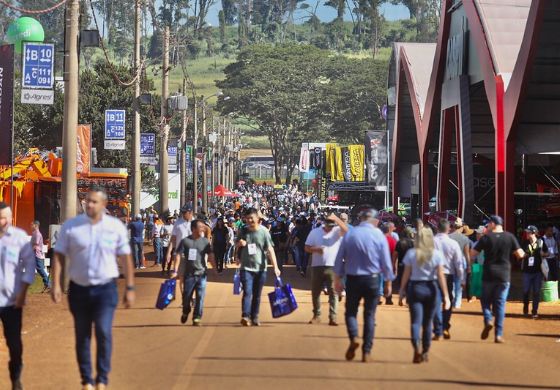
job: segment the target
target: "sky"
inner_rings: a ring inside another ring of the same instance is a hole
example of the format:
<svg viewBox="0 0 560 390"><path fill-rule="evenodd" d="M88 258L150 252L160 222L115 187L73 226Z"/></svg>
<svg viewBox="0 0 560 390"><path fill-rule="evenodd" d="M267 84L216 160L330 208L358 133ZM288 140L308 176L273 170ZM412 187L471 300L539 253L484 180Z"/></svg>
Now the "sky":
<svg viewBox="0 0 560 390"><path fill-rule="evenodd" d="M381 14L384 15L387 20L391 20L409 19L409 13L407 8L401 5L384 4L381 8ZM318 11L318 16L322 21L327 22L333 20L336 16L336 11L334 8L320 5ZM217 0L210 10L207 20L212 26L218 26L218 13L221 8L221 1ZM304 11L298 11L295 15L296 20L306 16L309 14ZM314 0L306 2L313 7L316 4ZM351 17L349 11L344 19L351 20ZM321 4L323 4L324 0L320 0Z"/></svg>

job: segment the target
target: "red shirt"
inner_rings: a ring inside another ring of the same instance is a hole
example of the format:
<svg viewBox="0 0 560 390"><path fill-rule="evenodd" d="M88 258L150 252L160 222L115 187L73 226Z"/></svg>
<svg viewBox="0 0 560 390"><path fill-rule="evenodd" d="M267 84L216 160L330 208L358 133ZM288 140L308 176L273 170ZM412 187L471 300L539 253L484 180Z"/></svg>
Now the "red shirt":
<svg viewBox="0 0 560 390"><path fill-rule="evenodd" d="M393 254L396 248L397 242L391 235L386 235L386 238L388 243L390 254L391 255Z"/></svg>

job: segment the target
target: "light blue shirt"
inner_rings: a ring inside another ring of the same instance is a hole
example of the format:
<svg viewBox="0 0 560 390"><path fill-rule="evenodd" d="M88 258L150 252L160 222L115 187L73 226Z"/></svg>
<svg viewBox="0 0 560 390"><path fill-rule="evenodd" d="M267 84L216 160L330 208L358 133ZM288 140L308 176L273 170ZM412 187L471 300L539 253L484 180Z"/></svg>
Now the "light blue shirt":
<svg viewBox="0 0 560 390"><path fill-rule="evenodd" d="M449 235L442 233L438 233L434 238L434 244L435 248L443 253L444 257L444 261L443 265L445 274L454 275L460 280L463 280L463 254L458 243L449 237Z"/></svg>
<svg viewBox="0 0 560 390"><path fill-rule="evenodd" d="M25 231L15 227L9 226L6 232L0 239L0 307L14 306L17 295L20 293L24 283L31 285L34 281L35 269L35 256L28 236Z"/></svg>
<svg viewBox="0 0 560 390"><path fill-rule="evenodd" d="M437 269L444 264L445 260L443 253L438 250L434 250L431 259L420 266L417 261L416 250L413 248L408 250L403 260L403 265L411 267L411 272L410 281L432 281L437 280Z"/></svg>
<svg viewBox="0 0 560 390"><path fill-rule="evenodd" d="M129 255L131 250L125 225L118 219L104 214L99 222L92 224L90 219L86 214L82 214L65 222L62 227L54 251L64 256L69 265L68 271L70 280L78 285L85 286L99 285L108 283L119 276L117 256Z"/></svg>
<svg viewBox="0 0 560 390"><path fill-rule="evenodd" d="M387 239L379 229L367 222L362 222L361 224L350 230L345 234L335 261L335 272L338 276L343 277L347 275L371 275L379 273L383 274L385 281L391 281L395 278L392 267L391 259L388 246Z"/></svg>

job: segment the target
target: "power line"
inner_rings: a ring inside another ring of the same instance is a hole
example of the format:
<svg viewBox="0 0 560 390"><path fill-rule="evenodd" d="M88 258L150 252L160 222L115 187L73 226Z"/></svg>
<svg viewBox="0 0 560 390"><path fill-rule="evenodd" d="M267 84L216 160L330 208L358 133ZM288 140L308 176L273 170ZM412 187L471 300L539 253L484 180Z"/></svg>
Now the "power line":
<svg viewBox="0 0 560 390"><path fill-rule="evenodd" d="M48 8L40 10L33 10L29 9L21 8L17 6L10 4L5 0L0 0L0 4L4 5L4 6L19 12L21 13L30 14L42 14L50 12L60 7L65 4L69 0L63 0L56 4Z"/></svg>

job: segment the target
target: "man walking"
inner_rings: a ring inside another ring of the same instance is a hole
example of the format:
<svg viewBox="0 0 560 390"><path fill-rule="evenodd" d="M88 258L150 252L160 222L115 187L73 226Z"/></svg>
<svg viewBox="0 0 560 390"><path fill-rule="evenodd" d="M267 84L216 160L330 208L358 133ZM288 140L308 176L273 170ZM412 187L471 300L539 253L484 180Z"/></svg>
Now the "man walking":
<svg viewBox="0 0 560 390"><path fill-rule="evenodd" d="M464 233L464 226L461 218L457 218L453 224L452 233L448 236L459 245L462 254L463 264L463 270L470 269L470 255L471 243L468 237ZM455 278L454 283L454 301L452 301L453 308L461 308L462 305L463 287L466 283L466 276L464 271L463 274L463 279Z"/></svg>
<svg viewBox="0 0 560 390"><path fill-rule="evenodd" d="M134 302L134 274L126 228L118 219L105 214L107 195L102 188L93 188L88 193L86 199L86 213L66 221L62 226L55 250L53 272L53 285L51 291L52 298L55 303L60 303L62 299L61 271L66 261L69 263L68 272L70 283L68 295L70 310L74 318L77 358L84 390L92 390L94 382L98 390L105 389L111 367L112 337L112 325L114 313L118 303L118 296L116 280L119 275L117 260L123 265L126 283L124 299L125 308L129 308ZM90 347L92 326L94 325L97 345L97 378L93 379Z"/></svg>
<svg viewBox="0 0 560 390"><path fill-rule="evenodd" d="M188 237L192 234L191 227L191 223L193 219L193 210L191 206L186 205L181 208L181 216L175 223L171 235L171 239L168 246L166 256L166 261L168 264L171 260L174 248L178 248L179 245L184 238Z"/></svg>
<svg viewBox="0 0 560 390"><path fill-rule="evenodd" d="M0 319L3 326L4 336L9 352L9 372L13 390L22 390L21 376L23 365L22 357L23 349L21 333L22 329L22 311L25 304L28 287L33 283L35 270L35 258L26 233L19 228L11 226L12 220L12 212L6 203L0 201L0 269L3 269L0 273Z"/></svg>
<svg viewBox="0 0 560 390"><path fill-rule="evenodd" d="M332 213L327 218L322 226L312 230L309 235L305 243L305 251L311 254L312 286L313 318L308 322L311 324L316 324L321 322L321 306L320 297L325 285L329 296L329 326L337 326L337 295L334 289L334 266L337 254L343 237L348 230L346 224Z"/></svg>
<svg viewBox="0 0 560 390"><path fill-rule="evenodd" d="M259 315L260 305L262 290L266 281L267 267L267 255L270 260L275 271L276 277L280 277L280 271L275 256L273 243L268 229L260 225L258 211L254 208L248 210L245 215L246 226L243 230L242 228L237 241L238 255L238 265L240 262L241 277L241 281L243 288L241 325L246 326L260 326Z"/></svg>
<svg viewBox="0 0 560 390"><path fill-rule="evenodd" d="M39 275L41 276L44 288L43 287L43 292L47 291L50 286L49 277L45 269L44 261L45 257L43 251L43 237L39 229L40 225L40 222L36 220L31 225L32 229L31 242L32 248L34 252L35 258L35 267Z"/></svg>
<svg viewBox="0 0 560 390"><path fill-rule="evenodd" d="M450 225L449 221L445 219L441 219L438 224L438 233L434 238L434 244L435 248L444 253L444 272L447 283L447 287L451 302L454 302L454 279L463 280L463 255L458 243L449 237ZM452 312L452 306L448 310L444 310L441 304L444 298L443 292L440 288L440 299L436 306L436 315L434 319L434 340L439 340L442 336L446 339L451 339L450 330L451 325L450 323Z"/></svg>
<svg viewBox="0 0 560 390"><path fill-rule="evenodd" d="M191 303L194 291L196 296L193 320L193 326L200 326L203 312L203 307L207 281L207 268L205 257L208 254L208 261L212 264L214 272L217 272L217 265L215 261L213 249L208 239L202 235L206 229L203 222L199 220L192 220L191 225L192 235L183 239L180 243L176 251L174 262L172 278L181 277L184 281L184 286L182 300L182 314L180 320L182 324L186 324L191 308ZM186 261L185 263L183 274L178 274L182 253Z"/></svg>
<svg viewBox="0 0 560 390"><path fill-rule="evenodd" d="M145 269L143 254L144 232L145 225L142 221L142 217L139 213L134 220L128 224L128 228L130 231L130 245L132 249L132 253L136 269Z"/></svg>
<svg viewBox="0 0 560 390"><path fill-rule="evenodd" d="M335 263L335 282L336 290L340 293L343 289L342 279L346 277L346 311L345 318L350 344L346 353L346 360L352 360L355 356L355 351L359 347L357 314L360 301L364 299L364 324L362 354L362 361L366 363L370 361L370 355L373 344L376 308L379 300L379 292L380 274L384 274L386 296L391 295L391 284L394 277L387 241L385 237L377 227L378 222L376 209L367 209L360 213L360 225L349 231L343 238Z"/></svg>
<svg viewBox="0 0 560 390"><path fill-rule="evenodd" d="M558 261L558 244L554 236L554 229L552 225L547 226L543 240L546 245L548 249L548 253L546 257L547 262L549 267L549 275L547 280L552 281L558 280L558 268L559 270Z"/></svg>
<svg viewBox="0 0 560 390"><path fill-rule="evenodd" d="M511 271L511 264L510 259L512 254L519 260L524 258L525 253L521 248L516 238L511 233L503 231L503 219L499 216L490 216L487 226L487 234L482 236L471 251L471 257L477 256L480 252L484 251L485 257L483 268L482 289L481 303L484 320L484 328L481 334L481 339L485 340L490 336L488 335L495 325L495 343L504 343L503 332L503 327L505 316L506 302L510 287ZM495 322L492 326L492 324L495 315Z"/></svg>

